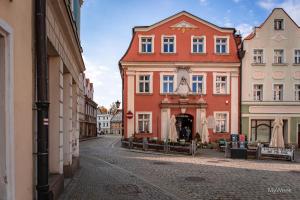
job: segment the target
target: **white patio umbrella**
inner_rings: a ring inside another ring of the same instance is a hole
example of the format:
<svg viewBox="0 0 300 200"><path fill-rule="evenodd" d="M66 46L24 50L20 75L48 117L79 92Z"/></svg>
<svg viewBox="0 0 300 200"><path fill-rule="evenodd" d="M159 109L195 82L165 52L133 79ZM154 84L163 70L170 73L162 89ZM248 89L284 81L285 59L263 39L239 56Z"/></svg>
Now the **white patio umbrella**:
<svg viewBox="0 0 300 200"><path fill-rule="evenodd" d="M283 131L283 120L280 118L278 117L274 119L273 125L273 129L271 137L270 145L269 146L271 147L284 148L284 144Z"/></svg>
<svg viewBox="0 0 300 200"><path fill-rule="evenodd" d="M207 124L208 123L205 117L202 122L201 137L201 142L204 143L208 143L209 141L209 134Z"/></svg>
<svg viewBox="0 0 300 200"><path fill-rule="evenodd" d="M170 121L169 126L170 124L169 131L169 137L170 141L175 142L177 141L177 137L176 124L176 119L174 115L172 115L170 119Z"/></svg>

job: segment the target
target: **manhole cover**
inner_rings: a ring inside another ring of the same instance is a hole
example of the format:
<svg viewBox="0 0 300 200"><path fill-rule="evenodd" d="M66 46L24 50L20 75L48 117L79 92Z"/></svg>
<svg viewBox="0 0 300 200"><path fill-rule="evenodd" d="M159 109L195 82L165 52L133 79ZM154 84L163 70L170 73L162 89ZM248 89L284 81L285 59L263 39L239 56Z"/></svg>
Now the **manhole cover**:
<svg viewBox="0 0 300 200"><path fill-rule="evenodd" d="M125 184L123 185L105 185L105 191L109 192L111 194L115 194L117 192L118 194L125 195L133 195L138 194L142 192L138 186L137 185L129 184Z"/></svg>
<svg viewBox="0 0 300 200"><path fill-rule="evenodd" d="M186 177L185 179L186 181L195 182L201 182L205 181L205 178L201 177L196 177L190 176L192 177Z"/></svg>
<svg viewBox="0 0 300 200"><path fill-rule="evenodd" d="M170 165L170 163L166 162L156 161L158 162L153 162L153 164L158 165Z"/></svg>

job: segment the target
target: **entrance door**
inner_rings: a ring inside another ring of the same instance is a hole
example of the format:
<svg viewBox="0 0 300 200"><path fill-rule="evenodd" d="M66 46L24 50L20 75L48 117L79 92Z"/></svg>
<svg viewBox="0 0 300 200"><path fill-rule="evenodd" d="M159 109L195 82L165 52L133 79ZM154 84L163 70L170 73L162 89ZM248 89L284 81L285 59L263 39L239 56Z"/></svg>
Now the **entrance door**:
<svg viewBox="0 0 300 200"><path fill-rule="evenodd" d="M193 126L193 116L188 114L180 114L176 116L176 125L177 133L179 137L179 139L186 139L184 140L188 141L192 140Z"/></svg>

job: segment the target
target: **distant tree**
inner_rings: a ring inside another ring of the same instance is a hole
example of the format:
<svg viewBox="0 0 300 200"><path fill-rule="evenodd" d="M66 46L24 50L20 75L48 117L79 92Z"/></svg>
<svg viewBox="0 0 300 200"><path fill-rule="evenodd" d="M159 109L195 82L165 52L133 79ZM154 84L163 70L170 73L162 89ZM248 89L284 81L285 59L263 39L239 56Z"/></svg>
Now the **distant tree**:
<svg viewBox="0 0 300 200"><path fill-rule="evenodd" d="M98 107L100 113L103 114L107 113L108 111L109 110L105 107L103 106L99 106L101 107Z"/></svg>
<svg viewBox="0 0 300 200"><path fill-rule="evenodd" d="M109 113L113 115L115 115L118 111L118 109L115 102L113 102L110 106Z"/></svg>

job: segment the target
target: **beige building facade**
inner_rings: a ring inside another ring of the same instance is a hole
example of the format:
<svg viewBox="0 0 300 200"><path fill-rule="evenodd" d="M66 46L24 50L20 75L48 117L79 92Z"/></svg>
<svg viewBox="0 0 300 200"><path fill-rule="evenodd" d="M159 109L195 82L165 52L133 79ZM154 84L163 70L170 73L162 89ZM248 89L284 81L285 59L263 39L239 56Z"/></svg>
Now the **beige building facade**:
<svg viewBox="0 0 300 200"><path fill-rule="evenodd" d="M36 166L37 158L37 115L35 103L36 99L35 54L35 17L34 12L35 0L21 1L13 1L5 0L0 2L0 103L0 199L14 200L15 199L36 199L37 170ZM49 102L49 179L51 195L57 198L59 193L63 188L64 176L71 176L78 165L79 149L79 124L82 88L79 87L82 83L81 74L85 70L79 37L79 23L74 22L79 13L73 12L81 6L82 0L47 0L46 12L47 55L49 71L49 86L48 90Z"/></svg>
<svg viewBox="0 0 300 200"><path fill-rule="evenodd" d="M255 28L254 32L244 39L243 46L245 55L242 61L242 133L247 135L250 142L258 142L269 143L272 129L272 123L276 117L282 117L284 124L284 136L285 144L290 144L299 145L300 137L300 28L283 9L275 8L266 20L260 26Z"/></svg>

